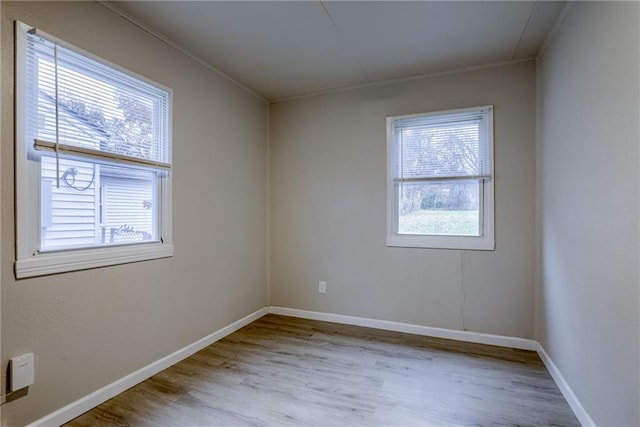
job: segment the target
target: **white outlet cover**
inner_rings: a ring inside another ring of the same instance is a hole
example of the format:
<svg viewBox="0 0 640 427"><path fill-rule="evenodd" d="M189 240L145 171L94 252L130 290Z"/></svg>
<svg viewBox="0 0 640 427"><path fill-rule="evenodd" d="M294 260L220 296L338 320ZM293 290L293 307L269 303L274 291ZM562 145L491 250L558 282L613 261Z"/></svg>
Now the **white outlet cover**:
<svg viewBox="0 0 640 427"><path fill-rule="evenodd" d="M11 364L10 373L11 383L10 387L12 392L22 389L31 385L34 383L34 353L28 353L10 359L10 366Z"/></svg>
<svg viewBox="0 0 640 427"><path fill-rule="evenodd" d="M326 282L322 281L320 281L319 284L318 292L324 294L326 293Z"/></svg>

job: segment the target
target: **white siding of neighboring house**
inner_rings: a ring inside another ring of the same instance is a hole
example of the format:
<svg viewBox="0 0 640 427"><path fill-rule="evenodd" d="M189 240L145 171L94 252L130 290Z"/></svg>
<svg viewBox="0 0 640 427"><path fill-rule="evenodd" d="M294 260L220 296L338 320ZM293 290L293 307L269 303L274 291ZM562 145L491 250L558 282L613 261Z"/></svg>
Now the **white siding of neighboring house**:
<svg viewBox="0 0 640 427"><path fill-rule="evenodd" d="M153 214L154 210L152 204L154 190L153 181L148 174L149 179L128 177L124 178L103 174L101 183L105 201L104 214L104 224L107 242L109 241L112 228L116 229L125 226L137 232L145 232L153 236ZM126 236L122 235L113 243L120 243L124 241L143 240L143 236L139 234Z"/></svg>
<svg viewBox="0 0 640 427"><path fill-rule="evenodd" d="M89 187L82 191L69 187L61 178L59 188L57 188L56 175L56 158L42 157L41 168L42 184L43 188L41 204L42 208L42 249L52 249L70 246L93 245L98 242L96 223L96 183L99 179L99 174L93 172L93 165L83 162L60 159L60 177L68 168L75 168L77 172L73 186L77 188ZM45 186L49 187L50 191L43 190Z"/></svg>
<svg viewBox="0 0 640 427"><path fill-rule="evenodd" d="M58 177L62 178L63 174L72 167L77 170L74 182L70 176L68 180L75 188L85 189L80 191L71 187L60 178L59 186L56 177L57 170L55 157L43 153L41 160L41 206L42 230L41 244L43 250L61 248L71 246L93 246L101 240L96 220L97 211L96 188L99 188L99 168L90 163L60 158ZM60 130L60 142L87 147L99 147L100 142L105 136L92 126L61 107L59 111ZM55 142L55 106L48 97L40 95L38 138L46 141Z"/></svg>

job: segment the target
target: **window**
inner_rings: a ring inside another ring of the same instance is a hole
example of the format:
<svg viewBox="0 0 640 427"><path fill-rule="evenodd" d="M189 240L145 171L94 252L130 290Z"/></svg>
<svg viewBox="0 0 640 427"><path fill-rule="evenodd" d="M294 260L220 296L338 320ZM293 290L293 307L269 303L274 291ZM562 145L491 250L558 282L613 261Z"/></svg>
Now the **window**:
<svg viewBox="0 0 640 427"><path fill-rule="evenodd" d="M491 106L387 118L388 178L388 217L387 246L436 248L493 250L495 246L493 227L494 210L493 141L493 115Z"/></svg>
<svg viewBox="0 0 640 427"><path fill-rule="evenodd" d="M168 89L84 52L22 23L16 22L16 157L17 249L16 276L20 278L172 256L171 231L171 136L170 127L171 93Z"/></svg>

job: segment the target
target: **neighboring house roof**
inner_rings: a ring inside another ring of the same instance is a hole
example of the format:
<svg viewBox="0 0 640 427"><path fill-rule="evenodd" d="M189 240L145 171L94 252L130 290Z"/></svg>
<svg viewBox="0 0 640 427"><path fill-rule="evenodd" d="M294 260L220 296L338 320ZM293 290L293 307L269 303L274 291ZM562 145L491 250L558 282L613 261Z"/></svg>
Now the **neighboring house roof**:
<svg viewBox="0 0 640 427"><path fill-rule="evenodd" d="M68 122L79 130L89 135L98 142L109 138L110 135L105 131L66 106L62 103L58 103L58 111L62 118L67 120ZM53 111L55 111L56 102L54 97L48 94L41 89L38 91L40 100L48 104Z"/></svg>

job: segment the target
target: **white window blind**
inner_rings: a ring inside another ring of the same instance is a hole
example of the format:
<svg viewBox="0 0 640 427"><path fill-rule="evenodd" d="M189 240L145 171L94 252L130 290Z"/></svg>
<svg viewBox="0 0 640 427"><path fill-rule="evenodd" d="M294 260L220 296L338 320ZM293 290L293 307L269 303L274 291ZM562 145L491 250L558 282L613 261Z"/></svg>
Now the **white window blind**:
<svg viewBox="0 0 640 427"><path fill-rule="evenodd" d="M36 149L50 151L74 157L166 169L171 169L168 121L168 95L167 91L65 47L40 35L35 29L27 35L27 119L28 136ZM78 121L82 122L94 132L90 132L78 125Z"/></svg>
<svg viewBox="0 0 640 427"><path fill-rule="evenodd" d="M488 118L492 107L488 106L477 109L430 115L412 116L396 118L391 123L391 131L394 144L394 161L393 178L395 182L459 180L480 179L487 180L493 177L492 161L493 157L491 139L489 138L490 126Z"/></svg>

